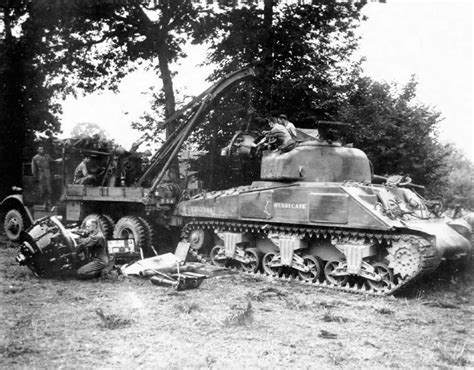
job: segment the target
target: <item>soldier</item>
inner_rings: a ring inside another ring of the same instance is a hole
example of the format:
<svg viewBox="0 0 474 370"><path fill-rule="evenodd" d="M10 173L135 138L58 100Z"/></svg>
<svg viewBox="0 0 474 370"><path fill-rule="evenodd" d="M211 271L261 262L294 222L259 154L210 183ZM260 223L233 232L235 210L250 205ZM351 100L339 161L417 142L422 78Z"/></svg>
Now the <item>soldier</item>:
<svg viewBox="0 0 474 370"><path fill-rule="evenodd" d="M51 205L51 197L52 193L51 182L51 176L50 163L55 162L49 155L44 153L44 146L39 146L37 150L37 154L33 157L31 162L32 174L36 183L38 181L41 200L45 202L45 206L47 207Z"/></svg>
<svg viewBox="0 0 474 370"><path fill-rule="evenodd" d="M287 152L291 150L295 147L296 143L292 138L287 129L282 125L276 122L276 119L272 118L273 119L266 120L271 129L264 138L257 143L252 144L253 147L258 147L266 142L280 150L281 153Z"/></svg>
<svg viewBox="0 0 474 370"><path fill-rule="evenodd" d="M75 169L73 183L75 184L88 185L92 185L95 181L95 176L89 173L89 171L87 165L90 161L90 156L86 155L81 162Z"/></svg>
<svg viewBox="0 0 474 370"><path fill-rule="evenodd" d="M89 262L84 265L77 270L77 277L84 280L94 278L100 276L101 272L108 267L108 258L105 238L100 229L96 219L90 219L86 221L85 227L86 235L80 239L77 249L78 254L84 253L86 256Z"/></svg>
<svg viewBox="0 0 474 370"><path fill-rule="evenodd" d="M278 123L282 125L287 129L290 134L292 138L292 139L296 139L297 135L296 129L293 123L289 121L286 115L284 114L280 114L278 118Z"/></svg>

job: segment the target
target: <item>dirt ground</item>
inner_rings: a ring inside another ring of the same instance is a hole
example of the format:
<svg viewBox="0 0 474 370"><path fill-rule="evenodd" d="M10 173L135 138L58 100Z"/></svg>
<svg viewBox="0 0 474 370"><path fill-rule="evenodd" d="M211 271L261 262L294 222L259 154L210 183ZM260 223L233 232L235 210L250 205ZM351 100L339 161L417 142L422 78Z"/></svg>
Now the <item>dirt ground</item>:
<svg viewBox="0 0 474 370"><path fill-rule="evenodd" d="M474 293L474 272L469 267L454 275L446 268L418 282L416 286L393 297L380 298L326 291L290 282L279 282L271 279L239 275L220 276L205 280L199 289L177 292L153 285L147 279L109 277L89 281L38 279L26 268L15 265L16 250L0 239L1 286L0 367L5 368L217 368L376 368L399 367L404 368L437 367L441 368L474 367L473 333ZM96 309L101 309L106 319L101 318Z"/></svg>

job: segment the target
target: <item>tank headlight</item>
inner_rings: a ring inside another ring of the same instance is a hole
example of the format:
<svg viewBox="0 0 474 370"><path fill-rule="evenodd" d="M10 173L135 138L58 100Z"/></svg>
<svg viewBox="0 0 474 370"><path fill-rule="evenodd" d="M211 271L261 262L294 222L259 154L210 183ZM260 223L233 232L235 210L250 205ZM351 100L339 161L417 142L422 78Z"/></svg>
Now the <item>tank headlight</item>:
<svg viewBox="0 0 474 370"><path fill-rule="evenodd" d="M383 204L379 202L377 202L374 207L375 211L379 212L383 212L384 210Z"/></svg>
<svg viewBox="0 0 474 370"><path fill-rule="evenodd" d="M420 208L420 204L415 200L416 199L410 198L408 202L409 206L415 209L416 209Z"/></svg>

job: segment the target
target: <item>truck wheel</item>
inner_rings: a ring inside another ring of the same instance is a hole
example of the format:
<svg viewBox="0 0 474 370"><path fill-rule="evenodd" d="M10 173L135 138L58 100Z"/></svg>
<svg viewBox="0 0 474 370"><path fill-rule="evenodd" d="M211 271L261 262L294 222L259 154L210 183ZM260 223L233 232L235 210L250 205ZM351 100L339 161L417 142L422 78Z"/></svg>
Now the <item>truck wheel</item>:
<svg viewBox="0 0 474 370"><path fill-rule="evenodd" d="M6 214L4 220L4 231L6 235L9 240L15 242L20 239L20 234L25 228L25 220L22 213L17 209L10 209Z"/></svg>
<svg viewBox="0 0 474 370"><path fill-rule="evenodd" d="M110 226L110 237L112 237L113 233L114 225L115 227L115 222L113 218L108 214L101 214L102 217L106 219Z"/></svg>
<svg viewBox="0 0 474 370"><path fill-rule="evenodd" d="M154 229L152 223L147 219L143 217L138 217L138 218L145 228L148 235L148 241L147 241L149 248L146 250L144 252L145 257L152 257L158 255L157 251L156 242L156 238Z"/></svg>
<svg viewBox="0 0 474 370"><path fill-rule="evenodd" d="M113 229L114 227L113 222L110 216L98 214L89 214L84 218L82 222L81 227L84 228L87 221L91 219L95 219L98 223L100 228L106 239L111 239L111 238L113 234Z"/></svg>
<svg viewBox="0 0 474 370"><path fill-rule="evenodd" d="M114 228L113 235L113 239L134 239L135 243L135 251L138 252L142 251L144 255L150 253L147 251L151 250L150 243L149 245L150 238L149 234L146 229L144 225L138 217L130 216L120 218Z"/></svg>

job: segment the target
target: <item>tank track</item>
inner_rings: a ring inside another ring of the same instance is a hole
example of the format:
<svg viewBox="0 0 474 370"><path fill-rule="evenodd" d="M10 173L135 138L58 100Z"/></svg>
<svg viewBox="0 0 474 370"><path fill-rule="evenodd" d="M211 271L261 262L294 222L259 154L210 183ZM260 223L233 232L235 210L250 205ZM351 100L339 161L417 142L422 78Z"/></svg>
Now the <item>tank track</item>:
<svg viewBox="0 0 474 370"><path fill-rule="evenodd" d="M389 288L381 289L373 289L362 283L356 283L352 285L348 283L342 286L332 284L326 280L313 282L305 281L298 277L286 276L271 276L283 282L291 281L308 286L312 286L323 289L358 294L377 296L384 296L391 295L407 285L421 275L433 271L438 267L440 260L435 249L427 239L415 234L361 231L333 228L309 227L295 225L295 226L239 221L194 220L189 222L183 227L181 238L186 241L191 230L202 229L250 233L254 234L259 233L265 235L269 233L285 233L295 236L320 236L325 237L329 236L335 240L347 242L368 238L370 242L387 240L391 246L396 246L400 244L406 247L407 243L415 248L420 257L418 265L415 270L411 272L410 276L398 277L396 284L391 284ZM189 253L202 263L212 264L209 260L190 247ZM240 273L247 275L264 277L270 275L262 271L252 272L243 271L239 269Z"/></svg>

